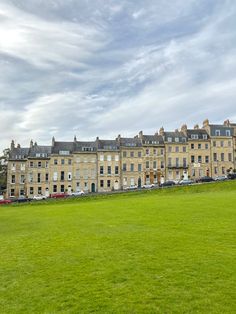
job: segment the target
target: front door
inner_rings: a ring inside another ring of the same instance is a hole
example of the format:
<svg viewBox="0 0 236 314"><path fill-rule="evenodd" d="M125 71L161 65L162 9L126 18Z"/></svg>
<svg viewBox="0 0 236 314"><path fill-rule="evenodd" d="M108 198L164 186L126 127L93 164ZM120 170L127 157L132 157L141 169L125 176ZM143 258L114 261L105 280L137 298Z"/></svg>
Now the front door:
<svg viewBox="0 0 236 314"><path fill-rule="evenodd" d="M91 192L95 193L96 191L95 183L92 183L91 186Z"/></svg>

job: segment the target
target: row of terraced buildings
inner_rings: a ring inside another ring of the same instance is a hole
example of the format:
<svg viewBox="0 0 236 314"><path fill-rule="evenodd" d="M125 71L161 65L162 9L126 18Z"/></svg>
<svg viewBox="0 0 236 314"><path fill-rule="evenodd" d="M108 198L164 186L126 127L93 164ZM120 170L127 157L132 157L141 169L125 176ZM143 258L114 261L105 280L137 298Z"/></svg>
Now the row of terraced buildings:
<svg viewBox="0 0 236 314"><path fill-rule="evenodd" d="M31 141L29 147L23 148L12 141L10 149L8 162L7 197L18 197L22 196L31 197L35 195L46 195L65 192L69 193L82 190L86 192L102 192L125 189L134 186L140 187L146 184L156 184L168 180L180 180L184 178L196 179L205 176L210 176L214 177L223 175L236 170L236 125L227 120L222 124L210 124L209 120L205 120L202 127L196 126L189 130L185 124L179 130L171 131L165 131L163 127L153 135L145 135L142 131L136 136L132 138L126 138L119 136L113 140L105 140L98 138L94 141L80 141L75 137L73 141L69 142L56 141L53 137L51 146L43 146Z"/></svg>

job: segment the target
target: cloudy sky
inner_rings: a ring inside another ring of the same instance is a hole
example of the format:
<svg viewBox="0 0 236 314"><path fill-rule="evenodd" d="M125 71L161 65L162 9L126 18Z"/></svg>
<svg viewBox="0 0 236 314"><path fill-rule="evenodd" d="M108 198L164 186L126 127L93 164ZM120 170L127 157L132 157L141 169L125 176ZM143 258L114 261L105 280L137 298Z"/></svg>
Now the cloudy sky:
<svg viewBox="0 0 236 314"><path fill-rule="evenodd" d="M79 139L93 139L98 135L102 138L110 138L120 133L124 136L135 135L141 128L146 133L153 133L163 125L167 129L175 129L187 121L189 126L200 122L207 117L213 122L219 122L227 118L236 121L236 0L230 0L118 0L0 0L0 149L8 146L12 138L24 145L28 144L31 138L42 144L49 144L53 135L59 140L72 140L75 133Z"/></svg>

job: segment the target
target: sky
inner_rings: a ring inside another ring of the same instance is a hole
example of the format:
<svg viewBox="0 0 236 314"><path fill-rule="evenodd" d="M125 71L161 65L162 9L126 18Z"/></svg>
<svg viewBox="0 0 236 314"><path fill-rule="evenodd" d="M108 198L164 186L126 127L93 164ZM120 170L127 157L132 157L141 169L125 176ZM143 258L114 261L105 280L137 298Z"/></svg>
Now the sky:
<svg viewBox="0 0 236 314"><path fill-rule="evenodd" d="M31 138L41 144L50 144L53 135L58 140L71 140L76 135L78 140L93 140L98 136L104 139L115 138L119 133L123 136L135 136L141 129L146 134L153 134L162 126L167 130L173 130L185 123L190 127L197 123L201 125L204 119L209 118L210 122L219 123L228 118L236 123L236 0L230 0L118 0L0 0L0 151L9 146L12 139L24 146L28 146Z"/></svg>

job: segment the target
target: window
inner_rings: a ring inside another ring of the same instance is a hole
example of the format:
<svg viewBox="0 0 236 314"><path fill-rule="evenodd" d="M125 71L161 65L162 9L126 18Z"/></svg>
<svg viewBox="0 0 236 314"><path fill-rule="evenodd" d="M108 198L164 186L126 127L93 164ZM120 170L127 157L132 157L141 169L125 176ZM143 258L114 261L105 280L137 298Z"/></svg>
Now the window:
<svg viewBox="0 0 236 314"><path fill-rule="evenodd" d="M175 152L179 152L179 146L176 146L175 148Z"/></svg>
<svg viewBox="0 0 236 314"><path fill-rule="evenodd" d="M142 152L140 151L138 151L138 157L141 158L142 156Z"/></svg>
<svg viewBox="0 0 236 314"><path fill-rule="evenodd" d="M187 167L187 159L185 158L183 158L183 167Z"/></svg>
<svg viewBox="0 0 236 314"><path fill-rule="evenodd" d="M32 195L34 194L34 187L30 187L30 193L29 191L30 195Z"/></svg>
<svg viewBox="0 0 236 314"><path fill-rule="evenodd" d="M41 195L42 193L42 187L38 187L38 195Z"/></svg>
<svg viewBox="0 0 236 314"><path fill-rule="evenodd" d="M38 167L41 168L42 166L42 162L40 160L38 163Z"/></svg>
<svg viewBox="0 0 236 314"><path fill-rule="evenodd" d="M56 159L54 159L54 165L57 165L58 164L58 160Z"/></svg>
<svg viewBox="0 0 236 314"><path fill-rule="evenodd" d="M100 187L104 187L104 180L100 180Z"/></svg>
<svg viewBox="0 0 236 314"><path fill-rule="evenodd" d="M111 166L109 166L108 165L107 170L108 175L111 175Z"/></svg>
<svg viewBox="0 0 236 314"><path fill-rule="evenodd" d="M115 155L115 161L119 161L119 155Z"/></svg>
<svg viewBox="0 0 236 314"><path fill-rule="evenodd" d="M102 166L100 166L100 175L103 175L104 173L104 167Z"/></svg>
<svg viewBox="0 0 236 314"><path fill-rule="evenodd" d="M125 171L127 170L126 163L124 163L122 168L124 172Z"/></svg>
<svg viewBox="0 0 236 314"><path fill-rule="evenodd" d="M115 166L115 175L118 175L119 173L119 167L117 166Z"/></svg>
<svg viewBox="0 0 236 314"><path fill-rule="evenodd" d="M220 144L221 147L224 147L224 141L221 141Z"/></svg>
<svg viewBox="0 0 236 314"><path fill-rule="evenodd" d="M123 157L126 158L127 156L127 152L125 151L123 151Z"/></svg>
<svg viewBox="0 0 236 314"><path fill-rule="evenodd" d="M156 169L157 169L157 161L153 161L153 168Z"/></svg>
<svg viewBox="0 0 236 314"><path fill-rule="evenodd" d="M228 147L231 147L232 146L232 142L230 141L228 141Z"/></svg>
<svg viewBox="0 0 236 314"><path fill-rule="evenodd" d="M161 155L164 155L164 149L161 149Z"/></svg>
<svg viewBox="0 0 236 314"><path fill-rule="evenodd" d="M179 158L176 158L176 167L179 167Z"/></svg>
<svg viewBox="0 0 236 314"><path fill-rule="evenodd" d="M209 147L208 143L205 144L205 149L208 149Z"/></svg>
<svg viewBox="0 0 236 314"><path fill-rule="evenodd" d="M200 142L198 145L198 149L201 149L202 147Z"/></svg>
<svg viewBox="0 0 236 314"><path fill-rule="evenodd" d="M39 172L37 175L37 182L40 183L41 181L41 174Z"/></svg>
<svg viewBox="0 0 236 314"><path fill-rule="evenodd" d="M164 161L161 161L161 169L165 168L164 167Z"/></svg>
<svg viewBox="0 0 236 314"><path fill-rule="evenodd" d="M230 130L226 130L226 136L231 136L231 134Z"/></svg>
<svg viewBox="0 0 236 314"><path fill-rule="evenodd" d="M53 192L56 193L57 191L57 185L53 185Z"/></svg>
<svg viewBox="0 0 236 314"><path fill-rule="evenodd" d="M202 156L198 156L198 163L201 163L202 161Z"/></svg>
<svg viewBox="0 0 236 314"><path fill-rule="evenodd" d="M71 165L72 163L72 159L68 159L68 165Z"/></svg>
<svg viewBox="0 0 236 314"><path fill-rule="evenodd" d="M57 181L58 176L57 172L54 172L53 177L53 181Z"/></svg>
<svg viewBox="0 0 236 314"><path fill-rule="evenodd" d="M104 161L104 155L100 155L100 161Z"/></svg>
<svg viewBox="0 0 236 314"><path fill-rule="evenodd" d="M207 134L203 134L203 139L206 140L207 140Z"/></svg>
<svg viewBox="0 0 236 314"><path fill-rule="evenodd" d="M45 167L48 168L49 164L49 162L47 160L45 163Z"/></svg>
<svg viewBox="0 0 236 314"><path fill-rule="evenodd" d="M64 165L65 164L65 160L63 159L61 159L61 164Z"/></svg>
<svg viewBox="0 0 236 314"><path fill-rule="evenodd" d="M154 149L154 155L157 155L157 149Z"/></svg>
<svg viewBox="0 0 236 314"><path fill-rule="evenodd" d="M191 144L191 149L194 149L194 143Z"/></svg>
<svg viewBox="0 0 236 314"><path fill-rule="evenodd" d="M222 167L222 173L224 176L225 172L225 167Z"/></svg>
<svg viewBox="0 0 236 314"><path fill-rule="evenodd" d="M34 162L32 161L31 160L30 165L31 168L34 167Z"/></svg>
<svg viewBox="0 0 236 314"><path fill-rule="evenodd" d="M168 142L172 142L172 138L170 137L168 137L167 140Z"/></svg>
<svg viewBox="0 0 236 314"><path fill-rule="evenodd" d="M216 141L213 141L213 147L216 147Z"/></svg>
<svg viewBox="0 0 236 314"><path fill-rule="evenodd" d="M60 152L59 150L59 155L69 155L71 153L69 151L65 151L61 150Z"/></svg>
<svg viewBox="0 0 236 314"><path fill-rule="evenodd" d="M133 158L134 156L134 152L132 150L130 153L130 157Z"/></svg>
<svg viewBox="0 0 236 314"><path fill-rule="evenodd" d="M214 152L213 157L214 162L217 162L217 153L215 153Z"/></svg>
<svg viewBox="0 0 236 314"><path fill-rule="evenodd" d="M149 161L146 161L146 169L149 169Z"/></svg>
<svg viewBox="0 0 236 314"><path fill-rule="evenodd" d="M194 163L195 161L195 156L193 154L191 157L191 163Z"/></svg>
<svg viewBox="0 0 236 314"><path fill-rule="evenodd" d="M45 175L45 181L48 182L49 178L49 174L47 172Z"/></svg>
<svg viewBox="0 0 236 314"><path fill-rule="evenodd" d="M65 175L64 171L61 171L61 173L60 180L63 181L64 181L65 177Z"/></svg>
<svg viewBox="0 0 236 314"><path fill-rule="evenodd" d="M175 142L179 142L179 138L177 136L175 139Z"/></svg>
<svg viewBox="0 0 236 314"><path fill-rule="evenodd" d="M221 153L221 161L224 161L224 153Z"/></svg>
<svg viewBox="0 0 236 314"><path fill-rule="evenodd" d="M218 168L216 167L214 167L214 173L217 174L218 172Z"/></svg>
<svg viewBox="0 0 236 314"><path fill-rule="evenodd" d="M133 172L134 170L134 164L132 162L130 165L130 171Z"/></svg>
<svg viewBox="0 0 236 314"><path fill-rule="evenodd" d="M183 146L183 151L185 154L186 150L186 146Z"/></svg>
<svg viewBox="0 0 236 314"><path fill-rule="evenodd" d="M11 183L14 184L15 184L15 175L12 175L11 179Z"/></svg>
<svg viewBox="0 0 236 314"><path fill-rule="evenodd" d="M168 158L168 166L171 167L172 163L172 159L170 158Z"/></svg>
<svg viewBox="0 0 236 314"><path fill-rule="evenodd" d="M111 180L107 180L107 187L109 188L111 185Z"/></svg>
<svg viewBox="0 0 236 314"><path fill-rule="evenodd" d="M141 172L142 170L142 164L138 164L138 171Z"/></svg>
<svg viewBox="0 0 236 314"><path fill-rule="evenodd" d="M146 155L148 156L150 152L149 149L146 149Z"/></svg>
<svg viewBox="0 0 236 314"><path fill-rule="evenodd" d="M31 184L33 181L33 173L29 173L28 178L28 180Z"/></svg>
<svg viewBox="0 0 236 314"><path fill-rule="evenodd" d="M168 146L168 152L171 153L172 151L172 147L170 146Z"/></svg>
<svg viewBox="0 0 236 314"><path fill-rule="evenodd" d="M191 139L198 139L198 135L196 134L191 134Z"/></svg>
<svg viewBox="0 0 236 314"><path fill-rule="evenodd" d="M63 185L61 185L61 193L64 193L65 191L65 186Z"/></svg>
<svg viewBox="0 0 236 314"><path fill-rule="evenodd" d="M205 163L209 163L209 156L205 156Z"/></svg>
<svg viewBox="0 0 236 314"><path fill-rule="evenodd" d="M72 179L72 173L70 172L68 172L68 181L71 181Z"/></svg>
<svg viewBox="0 0 236 314"><path fill-rule="evenodd" d="M220 130L215 130L215 136L220 136Z"/></svg>
<svg viewBox="0 0 236 314"><path fill-rule="evenodd" d="M229 162L232 162L232 153L228 153L228 158Z"/></svg>
<svg viewBox="0 0 236 314"><path fill-rule="evenodd" d="M25 192L24 194L24 189L20 189L20 196L24 196Z"/></svg>
<svg viewBox="0 0 236 314"><path fill-rule="evenodd" d="M111 161L111 155L107 155L107 161Z"/></svg>

